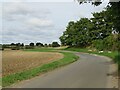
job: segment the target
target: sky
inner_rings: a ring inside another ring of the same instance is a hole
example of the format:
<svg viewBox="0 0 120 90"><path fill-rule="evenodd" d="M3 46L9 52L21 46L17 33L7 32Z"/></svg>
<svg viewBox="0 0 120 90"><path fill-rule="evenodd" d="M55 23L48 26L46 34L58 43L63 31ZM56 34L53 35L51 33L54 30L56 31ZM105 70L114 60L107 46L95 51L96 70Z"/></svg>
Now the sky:
<svg viewBox="0 0 120 90"><path fill-rule="evenodd" d="M108 2L107 0L104 0L103 4L102 4L99 6L95 7L94 5L88 4L84 4L80 5L76 2L73 0L43 0L33 0L5 0L0 2L0 24L0 28L2 33L0 33L0 38L2 41L1 43L7 44L12 43L19 43L17 42L28 44L31 42L37 43L36 42L46 43L50 43L54 41L56 41L60 43L59 38L66 29L66 27L69 21L76 21L84 17L89 18L93 17L91 13L98 12L102 11L106 6Z"/></svg>

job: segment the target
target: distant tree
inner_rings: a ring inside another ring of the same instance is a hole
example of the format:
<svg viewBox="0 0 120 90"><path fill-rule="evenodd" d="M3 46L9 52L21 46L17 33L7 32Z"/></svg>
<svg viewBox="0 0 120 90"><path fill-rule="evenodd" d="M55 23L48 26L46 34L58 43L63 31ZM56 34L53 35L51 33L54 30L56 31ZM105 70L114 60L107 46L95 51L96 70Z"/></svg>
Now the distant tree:
<svg viewBox="0 0 120 90"><path fill-rule="evenodd" d="M19 47L22 45L20 43L16 43L16 46Z"/></svg>
<svg viewBox="0 0 120 90"><path fill-rule="evenodd" d="M58 42L53 42L52 45L52 47L59 47L60 45L59 46Z"/></svg>
<svg viewBox="0 0 120 90"><path fill-rule="evenodd" d="M9 44L12 46L13 46L17 45L14 43Z"/></svg>
<svg viewBox="0 0 120 90"><path fill-rule="evenodd" d="M11 47L11 50L19 50L20 49L20 45L22 44L18 43L15 43L17 44L12 43L10 47Z"/></svg>
<svg viewBox="0 0 120 90"><path fill-rule="evenodd" d="M24 47L24 43L23 44L22 42L21 47Z"/></svg>
<svg viewBox="0 0 120 90"><path fill-rule="evenodd" d="M36 42L36 46L40 46L43 47L44 45L43 44L38 42L37 44Z"/></svg>
<svg viewBox="0 0 120 90"><path fill-rule="evenodd" d="M52 47L52 44L47 45L50 47Z"/></svg>
<svg viewBox="0 0 120 90"><path fill-rule="evenodd" d="M31 43L28 45L34 47L34 43Z"/></svg>
<svg viewBox="0 0 120 90"><path fill-rule="evenodd" d="M46 44L44 44L44 47L48 47L48 45Z"/></svg>

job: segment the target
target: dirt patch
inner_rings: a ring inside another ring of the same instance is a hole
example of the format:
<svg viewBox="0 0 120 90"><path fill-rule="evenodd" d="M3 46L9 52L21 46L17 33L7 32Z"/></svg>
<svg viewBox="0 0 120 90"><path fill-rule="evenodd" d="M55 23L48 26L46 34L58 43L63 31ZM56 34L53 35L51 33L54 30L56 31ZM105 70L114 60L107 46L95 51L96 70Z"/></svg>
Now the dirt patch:
<svg viewBox="0 0 120 90"><path fill-rule="evenodd" d="M47 63L51 62L55 60L58 60L64 57L63 56L61 53L49 52L33 52L17 51L13 51L9 50L11 51L3 51L2 54L2 75L4 76L15 73L20 72L24 70L26 70L40 66Z"/></svg>

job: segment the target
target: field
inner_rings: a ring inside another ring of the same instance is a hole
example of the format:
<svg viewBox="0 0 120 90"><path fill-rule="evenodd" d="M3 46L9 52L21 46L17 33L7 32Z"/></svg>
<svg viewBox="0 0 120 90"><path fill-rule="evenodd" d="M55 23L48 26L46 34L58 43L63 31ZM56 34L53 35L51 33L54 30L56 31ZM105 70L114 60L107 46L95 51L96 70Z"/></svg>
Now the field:
<svg viewBox="0 0 120 90"><path fill-rule="evenodd" d="M19 51L5 50L7 51L3 51L2 54L2 72L3 76L9 75L12 74L19 72L23 72L24 70L28 70L42 65L48 63L52 62L53 61L58 60L63 58L63 54L59 53L55 52L57 53L49 52L31 52L23 51Z"/></svg>
<svg viewBox="0 0 120 90"><path fill-rule="evenodd" d="M2 86L5 87L18 82L24 80L26 80L39 75L46 72L50 71L57 68L68 64L74 62L78 59L78 56L77 56L72 53L67 52L63 52L53 51L56 49L45 48L41 48L39 49L34 49L22 51L3 51L3 64L2 62L3 66L3 73L2 82Z"/></svg>

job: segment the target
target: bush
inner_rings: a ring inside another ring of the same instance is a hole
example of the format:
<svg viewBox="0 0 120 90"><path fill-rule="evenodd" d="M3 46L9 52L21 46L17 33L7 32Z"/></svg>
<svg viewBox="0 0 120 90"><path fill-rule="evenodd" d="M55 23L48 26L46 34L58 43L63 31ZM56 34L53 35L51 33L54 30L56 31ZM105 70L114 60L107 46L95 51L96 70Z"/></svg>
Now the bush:
<svg viewBox="0 0 120 90"><path fill-rule="evenodd" d="M120 50L120 41L118 41L117 35L109 35L109 36L103 39L94 40L93 43L93 45L92 46L99 50L108 50L113 51Z"/></svg>
<svg viewBox="0 0 120 90"><path fill-rule="evenodd" d="M118 41L117 35L111 35L107 37L103 40L104 44L105 47L103 47L107 50L111 50L114 51L119 50L120 46L120 41Z"/></svg>
<svg viewBox="0 0 120 90"><path fill-rule="evenodd" d="M118 68L120 71L120 52L118 52L118 53L115 57L114 59L117 64L118 62Z"/></svg>
<svg viewBox="0 0 120 90"><path fill-rule="evenodd" d="M102 51L100 50L104 50L104 45L103 40L97 40L93 41L93 47L96 48L96 49Z"/></svg>

